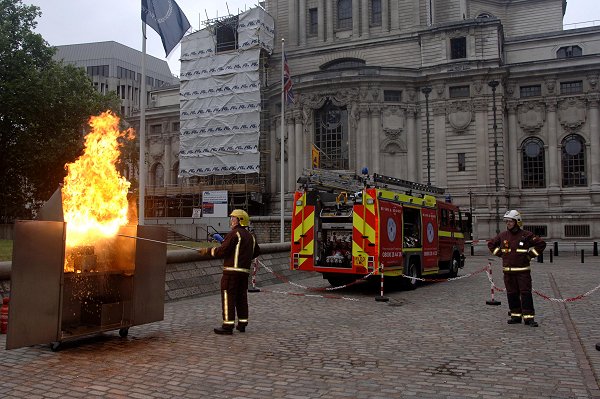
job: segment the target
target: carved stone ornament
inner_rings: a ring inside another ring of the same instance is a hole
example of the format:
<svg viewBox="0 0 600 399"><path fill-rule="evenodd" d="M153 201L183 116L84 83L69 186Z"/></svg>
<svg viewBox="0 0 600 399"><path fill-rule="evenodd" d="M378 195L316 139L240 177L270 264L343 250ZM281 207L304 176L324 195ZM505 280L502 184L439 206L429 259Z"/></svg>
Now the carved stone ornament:
<svg viewBox="0 0 600 399"><path fill-rule="evenodd" d="M511 97L511 99L514 95L515 89L515 84L512 82L508 82L505 86L505 92L507 97Z"/></svg>
<svg viewBox="0 0 600 399"><path fill-rule="evenodd" d="M158 138L151 138L150 142L149 151L150 155L154 157L162 158L164 151L165 148L163 140Z"/></svg>
<svg viewBox="0 0 600 399"><path fill-rule="evenodd" d="M406 153L407 149L406 145L403 140L394 140L386 138L382 143L380 147L380 152L383 153L393 154L400 153Z"/></svg>
<svg viewBox="0 0 600 399"><path fill-rule="evenodd" d="M386 137L386 140L390 140L395 141L399 139L401 134L403 130L401 129L383 128L383 131Z"/></svg>
<svg viewBox="0 0 600 399"><path fill-rule="evenodd" d="M548 94L554 94L554 91L556 87L556 80L552 79L549 79L545 81L546 87Z"/></svg>
<svg viewBox="0 0 600 399"><path fill-rule="evenodd" d="M526 132L530 134L537 133L543 126L545 122L545 106L538 102L528 102L520 105L518 111L518 122L521 128Z"/></svg>
<svg viewBox="0 0 600 399"><path fill-rule="evenodd" d="M590 86L591 91L595 91L599 88L597 86L598 84L599 76L594 74L595 75L590 75L587 77L589 86Z"/></svg>
<svg viewBox="0 0 600 399"><path fill-rule="evenodd" d="M566 131L575 132L582 125L585 123L587 114L586 111L586 105L584 101L574 98L568 98L560 103L558 113L560 123Z"/></svg>
<svg viewBox="0 0 600 399"><path fill-rule="evenodd" d="M449 123L454 130L459 133L464 132L469 126L473 118L473 114L472 107L470 103L466 101L462 101L460 102L454 102L449 104L447 108L447 119Z"/></svg>
<svg viewBox="0 0 600 399"><path fill-rule="evenodd" d="M384 132L386 129L390 130L397 130L400 132L404 130L405 122L405 114L404 110L399 107L395 106L383 108L383 124Z"/></svg>

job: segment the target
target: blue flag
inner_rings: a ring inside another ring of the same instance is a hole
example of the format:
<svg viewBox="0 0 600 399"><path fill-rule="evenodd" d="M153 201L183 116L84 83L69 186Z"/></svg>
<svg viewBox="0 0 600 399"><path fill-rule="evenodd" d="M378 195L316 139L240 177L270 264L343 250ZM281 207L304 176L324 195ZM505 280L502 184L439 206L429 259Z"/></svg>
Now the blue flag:
<svg viewBox="0 0 600 399"><path fill-rule="evenodd" d="M167 56L181 40L185 33L191 26L185 15L174 0L142 0L141 5L141 15L142 21L156 31L161 37L164 48Z"/></svg>

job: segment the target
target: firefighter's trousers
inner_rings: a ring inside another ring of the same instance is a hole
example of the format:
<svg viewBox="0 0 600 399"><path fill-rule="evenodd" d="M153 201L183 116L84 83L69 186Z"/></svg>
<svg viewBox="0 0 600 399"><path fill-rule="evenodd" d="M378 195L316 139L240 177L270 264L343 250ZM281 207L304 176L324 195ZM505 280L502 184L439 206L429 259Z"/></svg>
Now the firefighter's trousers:
<svg viewBox="0 0 600 399"><path fill-rule="evenodd" d="M235 324L236 312L238 319L238 324L245 327L248 323L248 302L247 295L249 274L242 272L224 272L221 281L221 300L222 306L223 328L232 330Z"/></svg>
<svg viewBox="0 0 600 399"><path fill-rule="evenodd" d="M525 271L511 272L504 272L504 281L506 289L508 302L511 316L528 318L527 316L531 317L535 314L532 295L532 283L531 274L529 270Z"/></svg>

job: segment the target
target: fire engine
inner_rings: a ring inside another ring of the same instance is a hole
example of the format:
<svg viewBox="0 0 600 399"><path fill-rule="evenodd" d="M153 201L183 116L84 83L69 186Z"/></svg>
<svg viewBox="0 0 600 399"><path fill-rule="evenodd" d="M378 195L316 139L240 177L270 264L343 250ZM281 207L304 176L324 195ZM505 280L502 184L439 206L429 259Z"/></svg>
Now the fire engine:
<svg viewBox="0 0 600 399"><path fill-rule="evenodd" d="M292 223L291 270L315 271L322 273L332 286L343 285L370 274L377 275L383 272L386 277L407 276L400 281L408 290L417 287L418 278L444 274L453 278L464 265L464 249L463 216L459 208L451 203L450 196L440 201L434 196L445 194L441 188L377 174L360 176L349 172L314 169L304 173L298 180L300 187L294 194Z"/></svg>

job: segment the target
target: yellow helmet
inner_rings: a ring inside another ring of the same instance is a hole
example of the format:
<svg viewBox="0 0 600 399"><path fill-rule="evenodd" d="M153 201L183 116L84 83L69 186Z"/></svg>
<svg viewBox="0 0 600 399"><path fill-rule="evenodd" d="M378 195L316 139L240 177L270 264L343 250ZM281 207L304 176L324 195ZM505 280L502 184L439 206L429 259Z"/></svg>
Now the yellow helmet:
<svg viewBox="0 0 600 399"><path fill-rule="evenodd" d="M240 226L241 226L245 227L249 225L249 216L247 212L243 210L239 209L234 209L230 214L229 216L236 217L238 218Z"/></svg>

